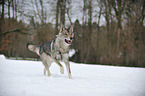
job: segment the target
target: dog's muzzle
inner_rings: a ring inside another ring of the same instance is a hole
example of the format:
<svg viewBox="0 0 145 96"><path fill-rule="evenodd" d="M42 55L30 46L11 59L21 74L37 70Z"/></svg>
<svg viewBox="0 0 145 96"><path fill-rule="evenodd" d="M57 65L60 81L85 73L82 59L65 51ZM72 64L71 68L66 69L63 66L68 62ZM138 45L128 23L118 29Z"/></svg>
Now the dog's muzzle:
<svg viewBox="0 0 145 96"><path fill-rule="evenodd" d="M65 41L67 44L71 44L72 42L72 40L69 40L65 39Z"/></svg>

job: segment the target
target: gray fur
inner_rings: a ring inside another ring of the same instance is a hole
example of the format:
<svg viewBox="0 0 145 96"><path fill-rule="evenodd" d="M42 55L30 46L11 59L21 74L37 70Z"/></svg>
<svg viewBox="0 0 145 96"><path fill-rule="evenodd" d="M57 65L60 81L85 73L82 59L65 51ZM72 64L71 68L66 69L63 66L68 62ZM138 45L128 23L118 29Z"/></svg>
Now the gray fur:
<svg viewBox="0 0 145 96"><path fill-rule="evenodd" d="M62 26L60 29L60 31L57 37L53 40L45 43L39 46L33 45L28 45L28 48L29 50L38 54L42 60L42 62L45 68L44 69L44 75L46 75L46 70L48 74L49 77L51 74L49 68L51 66L52 62L54 62L60 67L60 71L63 75L64 73L64 69L60 62L58 61L62 60L66 65L66 68L68 73L68 77L71 79L72 79L70 67L69 60L69 47L72 41L73 35L74 35L73 31L73 27L70 27L70 29L67 29Z"/></svg>

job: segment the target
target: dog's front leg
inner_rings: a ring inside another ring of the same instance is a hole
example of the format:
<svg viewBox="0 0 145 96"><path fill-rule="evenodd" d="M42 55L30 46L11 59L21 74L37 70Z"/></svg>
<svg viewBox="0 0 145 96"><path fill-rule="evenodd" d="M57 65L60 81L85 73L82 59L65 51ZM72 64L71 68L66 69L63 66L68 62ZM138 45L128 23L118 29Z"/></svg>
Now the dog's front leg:
<svg viewBox="0 0 145 96"><path fill-rule="evenodd" d="M60 67L60 71L63 75L64 73L64 68L63 67L58 60L54 59L52 60Z"/></svg>
<svg viewBox="0 0 145 96"><path fill-rule="evenodd" d="M68 76L71 80L72 79L70 67L70 65L69 61L67 61L65 62L68 74Z"/></svg>
<svg viewBox="0 0 145 96"><path fill-rule="evenodd" d="M70 67L69 59L69 55L67 54L63 54L63 60L66 66L66 68L68 73L68 77L71 79L72 79Z"/></svg>

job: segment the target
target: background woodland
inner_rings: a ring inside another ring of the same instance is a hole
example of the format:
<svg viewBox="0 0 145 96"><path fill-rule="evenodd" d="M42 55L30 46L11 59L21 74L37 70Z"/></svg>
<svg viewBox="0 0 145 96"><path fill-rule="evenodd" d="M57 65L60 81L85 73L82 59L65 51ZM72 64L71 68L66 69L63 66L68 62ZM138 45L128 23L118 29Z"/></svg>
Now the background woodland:
<svg viewBox="0 0 145 96"><path fill-rule="evenodd" d="M75 50L75 55L69 59L74 62L78 62L96 64L102 64L122 66L132 66L145 67L145 0L0 0L0 54L4 54L8 57L12 57L33 58L40 58L36 54L28 51L26 47L27 42L38 45L50 40L54 39L58 32L62 23L68 27L71 25L74 25L74 30L75 34L73 43L70 48Z"/></svg>

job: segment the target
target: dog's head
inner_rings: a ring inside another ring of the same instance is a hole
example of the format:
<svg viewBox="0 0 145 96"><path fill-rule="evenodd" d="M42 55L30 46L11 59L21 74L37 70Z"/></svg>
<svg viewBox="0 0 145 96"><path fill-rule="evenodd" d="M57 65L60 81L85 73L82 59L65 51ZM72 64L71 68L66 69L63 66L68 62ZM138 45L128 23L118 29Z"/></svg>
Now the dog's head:
<svg viewBox="0 0 145 96"><path fill-rule="evenodd" d="M63 39L65 43L70 44L72 43L74 34L73 30L73 26L69 27L71 28L66 28L63 26L61 26L60 31L61 38Z"/></svg>

